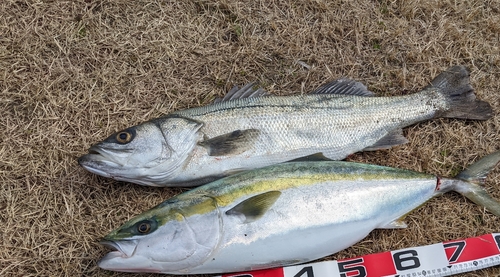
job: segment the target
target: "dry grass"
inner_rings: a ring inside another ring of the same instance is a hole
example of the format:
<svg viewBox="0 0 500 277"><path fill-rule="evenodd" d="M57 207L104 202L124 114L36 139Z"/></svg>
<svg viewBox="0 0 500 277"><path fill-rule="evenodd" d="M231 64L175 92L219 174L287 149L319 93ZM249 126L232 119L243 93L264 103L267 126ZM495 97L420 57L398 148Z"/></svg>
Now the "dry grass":
<svg viewBox="0 0 500 277"><path fill-rule="evenodd" d="M395 95L414 92L426 85L431 78L450 65L463 64L470 68L478 97L491 103L496 113L494 118L485 122L469 122L454 120L435 120L405 129L409 144L386 151L357 154L351 159L450 176L486 154L500 149L500 14L498 1L368 1L286 0L222 1L197 0L131 1L78 0L70 1L5 0L0 2L0 127L0 217L3 230L0 251L0 276L130 276L101 270L95 264L107 251L97 243L99 238L131 217L181 190L149 188L117 182L92 175L78 166L76 160L92 144L114 131L178 109L207 104L234 85L257 80L269 91L281 95L306 92L331 79L346 76L362 81L372 90L383 95ZM409 229L374 231L366 240L332 257L340 258L497 232L500 220L458 195L451 194L431 201L408 217ZM485 185L500 200L500 169L495 169ZM465 276L498 276L499 267L479 271Z"/></svg>

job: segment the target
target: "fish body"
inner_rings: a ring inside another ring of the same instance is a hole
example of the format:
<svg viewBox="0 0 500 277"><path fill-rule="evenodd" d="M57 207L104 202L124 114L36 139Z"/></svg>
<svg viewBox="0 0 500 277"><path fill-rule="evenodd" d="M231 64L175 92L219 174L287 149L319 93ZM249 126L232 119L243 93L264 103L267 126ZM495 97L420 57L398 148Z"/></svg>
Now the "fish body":
<svg viewBox="0 0 500 277"><path fill-rule="evenodd" d="M428 87L416 94L394 97L375 97L360 83L346 79L340 79L329 83L309 94L290 96L257 96L244 94L229 100L223 100L211 105L174 112L164 117L152 120L119 132L91 147L88 154L81 157L78 162L87 170L100 175L143 185L158 186L194 186L236 173L292 160L311 155L320 154L331 160L340 160L355 152L369 150L384 149L408 142L402 135L402 128L418 122L440 117L451 117L483 120L489 118L492 112L488 103L476 100L468 78L468 72L464 67L456 66L436 77Z"/></svg>
<svg viewBox="0 0 500 277"><path fill-rule="evenodd" d="M373 165L334 161L285 163L234 175L188 191L170 199L134 218L105 237L103 243L116 250L106 255L98 264L103 269L132 272L154 272L174 274L196 274L234 272L276 267L306 262L326 256L351 246L365 237L375 228L402 228L406 226L402 220L404 216L433 197L451 190L457 191L496 214L500 216L500 204L494 200L479 186L472 182L480 182L500 159L500 151L485 158L460 175L460 179L447 179L412 171Z"/></svg>

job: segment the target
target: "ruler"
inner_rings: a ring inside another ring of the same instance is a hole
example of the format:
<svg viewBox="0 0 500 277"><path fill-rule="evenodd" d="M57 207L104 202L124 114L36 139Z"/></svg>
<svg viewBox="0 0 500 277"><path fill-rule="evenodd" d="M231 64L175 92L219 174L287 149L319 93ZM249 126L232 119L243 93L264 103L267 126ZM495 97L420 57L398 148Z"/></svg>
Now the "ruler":
<svg viewBox="0 0 500 277"><path fill-rule="evenodd" d="M373 254L341 260L327 261L277 268L237 273L225 274L218 277L383 277L387 276L396 277L425 277L448 276L500 265L500 233L494 233L481 236L409 248Z"/></svg>

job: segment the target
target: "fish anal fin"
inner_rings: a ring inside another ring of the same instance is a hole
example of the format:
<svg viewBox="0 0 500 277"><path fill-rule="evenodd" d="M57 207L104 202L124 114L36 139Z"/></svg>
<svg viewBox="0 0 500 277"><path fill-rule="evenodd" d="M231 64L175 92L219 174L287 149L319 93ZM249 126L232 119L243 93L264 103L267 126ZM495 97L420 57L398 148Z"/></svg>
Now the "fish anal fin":
<svg viewBox="0 0 500 277"><path fill-rule="evenodd" d="M328 83L323 85L310 93L313 94L335 94L342 95L363 96L374 96L374 93L368 90L362 83L349 79L345 78L341 78Z"/></svg>
<svg viewBox="0 0 500 277"><path fill-rule="evenodd" d="M226 176L238 174L243 172L248 171L248 169L240 168L235 168L233 169L224 171L224 173Z"/></svg>
<svg viewBox="0 0 500 277"><path fill-rule="evenodd" d="M226 215L234 215L239 216L243 215L245 219L243 223L247 223L252 222L258 219L264 215L270 208L274 204L281 194L281 191L269 191L249 198L236 205L236 206L227 211L226 210Z"/></svg>
<svg viewBox="0 0 500 277"><path fill-rule="evenodd" d="M206 148L210 156L215 156L236 155L241 153L245 151L252 146L255 141L259 135L260 131L256 129L248 129L244 130L238 130L209 139L202 141L197 144Z"/></svg>
<svg viewBox="0 0 500 277"><path fill-rule="evenodd" d="M399 219L389 222L389 223L382 226L378 227L378 229L398 229L407 228L407 224L403 221L403 218L399 218Z"/></svg>
<svg viewBox="0 0 500 277"><path fill-rule="evenodd" d="M312 161L332 161L332 159L327 158L322 152L318 153L302 157L288 161L289 162L295 162Z"/></svg>
<svg viewBox="0 0 500 277"><path fill-rule="evenodd" d="M362 150L365 151L373 151L377 150L388 149L394 146L401 145L406 143L409 141L403 136L402 131L402 129L398 129L398 130L388 134L374 144Z"/></svg>

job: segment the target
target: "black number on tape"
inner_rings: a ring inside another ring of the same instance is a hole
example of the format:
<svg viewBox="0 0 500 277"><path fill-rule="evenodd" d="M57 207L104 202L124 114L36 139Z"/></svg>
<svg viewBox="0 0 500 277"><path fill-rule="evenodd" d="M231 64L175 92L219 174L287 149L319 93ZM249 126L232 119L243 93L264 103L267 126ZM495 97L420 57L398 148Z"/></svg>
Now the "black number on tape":
<svg viewBox="0 0 500 277"><path fill-rule="evenodd" d="M494 238L498 248L499 248L500 251L500 235L495 235Z"/></svg>
<svg viewBox="0 0 500 277"><path fill-rule="evenodd" d="M312 266L308 266L303 268L298 272L298 273L293 276L295 277L299 277L303 276L304 273L306 273L305 277L314 277L313 270Z"/></svg>
<svg viewBox="0 0 500 277"><path fill-rule="evenodd" d="M362 264L364 262L363 258L358 258L360 259L356 259L347 261L338 262L339 272L341 277L365 277L367 276L366 269ZM353 273L357 273L357 275L352 275ZM346 274L351 273L348 275Z"/></svg>
<svg viewBox="0 0 500 277"><path fill-rule="evenodd" d="M445 249L448 248L454 248L454 252L453 253L449 259L449 262L452 263L456 262L459 258L463 251L466 245L466 242L464 241L455 241L457 242L444 243L443 246Z"/></svg>
<svg viewBox="0 0 500 277"><path fill-rule="evenodd" d="M416 250L404 250L406 251L397 252L393 254L393 259L397 270L401 271L410 269L414 269L420 267L420 262L418 258L418 254Z"/></svg>

